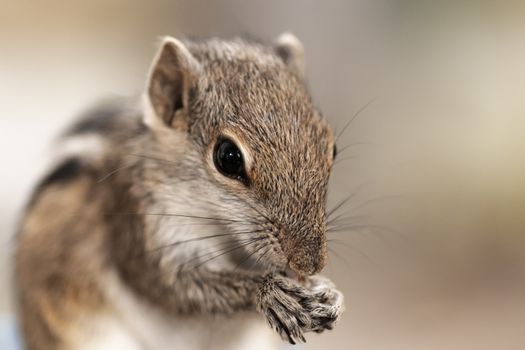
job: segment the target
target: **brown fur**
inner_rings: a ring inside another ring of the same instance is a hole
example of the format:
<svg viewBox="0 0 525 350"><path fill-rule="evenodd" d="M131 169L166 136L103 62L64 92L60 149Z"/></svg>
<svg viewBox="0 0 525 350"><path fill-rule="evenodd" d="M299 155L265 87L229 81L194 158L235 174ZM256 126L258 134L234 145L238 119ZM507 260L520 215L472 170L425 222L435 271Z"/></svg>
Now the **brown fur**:
<svg viewBox="0 0 525 350"><path fill-rule="evenodd" d="M16 273L22 323L27 347L31 349L67 348L69 336L82 326L79 316L89 312L111 312L99 274L103 271L115 269L123 282L138 295L175 317L227 313L257 309L283 338L291 342L304 340L303 332L330 330L341 311L341 296L328 281L310 278L304 286L282 274L288 268L305 277L319 272L326 264L326 226L325 206L327 185L332 165L333 141L332 131L313 104L302 80L299 48L272 47L237 39L230 41L212 39L205 41L165 42L154 64L147 90L147 100L151 104L154 120L143 124L141 111L126 104L109 105L89 115L69 130L65 137L92 134L102 135L108 144L105 154L97 162L81 159L75 172L43 183L34 195L20 228L16 265ZM195 222L202 224L196 217L204 216L224 234L216 240L234 247L224 256L232 263L220 271L209 266L205 258L193 252L193 260L176 256L176 245L158 248L160 234L170 217L182 216L191 213ZM249 184L243 184L219 174L210 159L217 137L225 134L231 136L247 154ZM180 213L167 212L173 203L186 204L187 210Z"/></svg>

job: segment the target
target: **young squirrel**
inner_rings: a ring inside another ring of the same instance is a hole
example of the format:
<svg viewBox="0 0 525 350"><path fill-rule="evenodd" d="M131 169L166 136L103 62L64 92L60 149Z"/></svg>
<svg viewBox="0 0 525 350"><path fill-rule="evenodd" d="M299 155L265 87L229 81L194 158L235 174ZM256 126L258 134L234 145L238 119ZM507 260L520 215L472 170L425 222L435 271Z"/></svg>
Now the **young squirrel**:
<svg viewBox="0 0 525 350"><path fill-rule="evenodd" d="M23 337L26 349L268 349L280 345L271 328L289 343L305 342L304 333L331 329L343 310L343 296L328 279L316 275L327 263L326 214L326 192L335 154L334 134L312 102L303 79L303 46L292 34L282 34L273 46L239 39L179 40L165 37L151 67L142 101L118 101L100 106L72 126L59 140L60 161L36 188L20 226L17 241L15 278Z"/></svg>

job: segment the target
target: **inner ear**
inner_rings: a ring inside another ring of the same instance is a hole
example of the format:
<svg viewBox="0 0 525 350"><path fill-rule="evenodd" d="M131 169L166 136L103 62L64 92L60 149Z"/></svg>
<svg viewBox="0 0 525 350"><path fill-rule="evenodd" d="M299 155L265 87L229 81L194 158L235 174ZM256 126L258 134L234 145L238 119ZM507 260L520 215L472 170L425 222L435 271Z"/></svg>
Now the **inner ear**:
<svg viewBox="0 0 525 350"><path fill-rule="evenodd" d="M194 86L196 79L199 64L180 41L172 38L165 38L151 70L148 89L147 93L155 116L166 125L171 127L175 127L187 125L189 97L190 91Z"/></svg>
<svg viewBox="0 0 525 350"><path fill-rule="evenodd" d="M160 58L165 62L159 62L152 73L149 91L149 96L155 113L166 125L172 125L175 114L178 110L182 109L184 105L183 100L183 92L184 78L180 71L180 70L174 68L174 61L170 62L164 57Z"/></svg>

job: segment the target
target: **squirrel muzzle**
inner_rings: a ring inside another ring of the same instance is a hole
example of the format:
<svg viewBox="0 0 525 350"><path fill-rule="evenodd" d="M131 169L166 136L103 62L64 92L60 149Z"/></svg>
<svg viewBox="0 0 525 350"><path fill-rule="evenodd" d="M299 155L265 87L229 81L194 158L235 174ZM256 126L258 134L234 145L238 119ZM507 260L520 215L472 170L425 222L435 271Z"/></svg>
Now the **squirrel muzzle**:
<svg viewBox="0 0 525 350"><path fill-rule="evenodd" d="M300 275L312 275L321 271L327 263L327 245L324 231L323 233L312 237L300 237L294 240L294 242L288 246L292 249L287 249L287 252L290 268Z"/></svg>

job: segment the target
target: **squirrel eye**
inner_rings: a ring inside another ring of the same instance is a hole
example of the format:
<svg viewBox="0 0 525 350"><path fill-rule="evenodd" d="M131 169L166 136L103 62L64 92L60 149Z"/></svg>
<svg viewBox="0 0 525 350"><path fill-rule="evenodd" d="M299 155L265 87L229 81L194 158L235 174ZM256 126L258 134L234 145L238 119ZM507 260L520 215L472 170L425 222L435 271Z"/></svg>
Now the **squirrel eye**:
<svg viewBox="0 0 525 350"><path fill-rule="evenodd" d="M333 158L335 161L335 159L337 155L337 145L334 144L333 149Z"/></svg>
<svg viewBox="0 0 525 350"><path fill-rule="evenodd" d="M242 153L235 143L226 138L220 138L217 142L214 149L214 163L216 167L223 175L240 181L244 183L247 182L247 178L245 170L244 159Z"/></svg>

